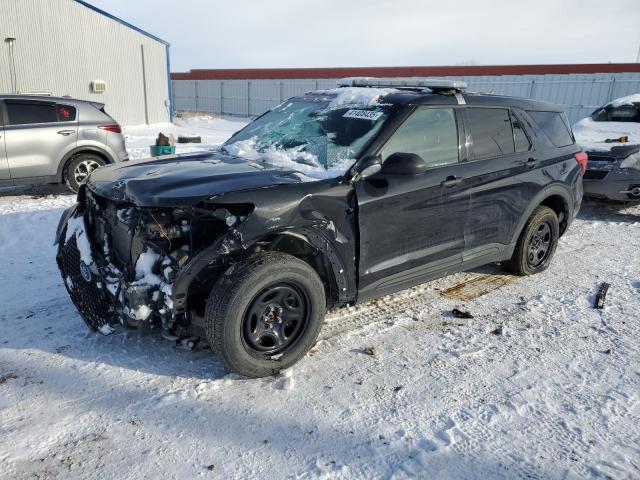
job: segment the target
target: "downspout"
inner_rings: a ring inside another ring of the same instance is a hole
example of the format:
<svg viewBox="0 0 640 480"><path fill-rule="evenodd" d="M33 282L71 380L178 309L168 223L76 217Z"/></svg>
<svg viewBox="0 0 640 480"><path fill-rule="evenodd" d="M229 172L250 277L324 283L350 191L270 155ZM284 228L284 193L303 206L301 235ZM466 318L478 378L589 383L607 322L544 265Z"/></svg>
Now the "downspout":
<svg viewBox="0 0 640 480"><path fill-rule="evenodd" d="M173 122L173 105L172 82L171 78L170 57L170 44L166 43L166 61L167 69L168 91L168 108L169 118L170 122Z"/></svg>

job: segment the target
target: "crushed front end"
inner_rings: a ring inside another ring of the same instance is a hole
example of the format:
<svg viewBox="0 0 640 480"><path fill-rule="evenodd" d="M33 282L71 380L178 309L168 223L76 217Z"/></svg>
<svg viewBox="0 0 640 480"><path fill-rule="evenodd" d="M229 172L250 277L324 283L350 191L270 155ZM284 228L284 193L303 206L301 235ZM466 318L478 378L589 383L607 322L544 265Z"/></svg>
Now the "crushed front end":
<svg viewBox="0 0 640 480"><path fill-rule="evenodd" d="M78 203L63 215L56 236L58 245L57 262L70 297L89 327L104 334L112 333L114 324L136 329L142 321L154 327L160 327L170 336L180 327L190 327L192 312L185 308L185 293L175 293L176 284L186 284L181 277L189 262L197 253L228 233L244 217L232 214L229 210L204 204L186 208L142 208L125 201L115 201L97 195L83 187L78 196ZM223 268L221 263L210 268Z"/></svg>

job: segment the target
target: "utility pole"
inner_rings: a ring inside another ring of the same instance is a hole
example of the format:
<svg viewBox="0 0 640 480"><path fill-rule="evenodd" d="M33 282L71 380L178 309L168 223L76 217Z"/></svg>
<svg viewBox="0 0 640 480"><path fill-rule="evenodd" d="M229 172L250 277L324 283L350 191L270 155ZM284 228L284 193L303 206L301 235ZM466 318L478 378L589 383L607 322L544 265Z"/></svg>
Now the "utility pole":
<svg viewBox="0 0 640 480"><path fill-rule="evenodd" d="M10 73L11 81L12 93L16 94L18 93L17 88L17 83L15 63L14 50L14 44L17 38L11 37L6 37L4 41L8 44L9 49L10 63Z"/></svg>

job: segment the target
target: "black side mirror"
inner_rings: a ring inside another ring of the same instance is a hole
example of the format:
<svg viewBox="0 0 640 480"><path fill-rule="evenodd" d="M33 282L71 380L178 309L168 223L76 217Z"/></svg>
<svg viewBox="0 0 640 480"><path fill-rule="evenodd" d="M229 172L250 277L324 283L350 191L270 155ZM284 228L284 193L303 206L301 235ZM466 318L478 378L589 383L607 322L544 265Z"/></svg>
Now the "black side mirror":
<svg viewBox="0 0 640 480"><path fill-rule="evenodd" d="M353 179L360 179L369 177L381 171L382 165L380 156L375 156L367 156L361 159L358 163L356 167L356 172Z"/></svg>
<svg viewBox="0 0 640 480"><path fill-rule="evenodd" d="M382 167L381 173L387 175L415 175L423 173L427 170L427 165L419 155L412 153L397 152L388 157L385 161Z"/></svg>

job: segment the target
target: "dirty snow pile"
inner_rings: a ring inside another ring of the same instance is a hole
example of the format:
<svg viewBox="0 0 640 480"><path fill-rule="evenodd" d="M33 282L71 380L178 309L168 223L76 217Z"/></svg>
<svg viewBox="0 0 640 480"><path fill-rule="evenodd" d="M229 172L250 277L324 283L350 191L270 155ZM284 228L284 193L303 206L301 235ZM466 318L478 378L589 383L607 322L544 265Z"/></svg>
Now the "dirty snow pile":
<svg viewBox="0 0 640 480"><path fill-rule="evenodd" d="M277 377L254 380L227 373L210 350L182 351L153 331L117 330L107 337L89 332L69 299L56 266L52 240L61 212L75 201L72 195L34 196L28 192L0 192L0 333L0 478L97 479L182 478L497 479L640 478L640 344L638 337L640 302L640 207L588 202L560 243L550 270L530 278L503 277L495 266L451 276L352 308L330 312L319 342L302 361ZM465 300L443 295L452 287L475 284L495 285L486 294ZM595 294L603 280L611 284L603 310L592 309ZM460 319L451 314L454 307L474 316Z"/></svg>

